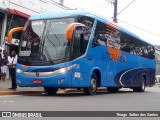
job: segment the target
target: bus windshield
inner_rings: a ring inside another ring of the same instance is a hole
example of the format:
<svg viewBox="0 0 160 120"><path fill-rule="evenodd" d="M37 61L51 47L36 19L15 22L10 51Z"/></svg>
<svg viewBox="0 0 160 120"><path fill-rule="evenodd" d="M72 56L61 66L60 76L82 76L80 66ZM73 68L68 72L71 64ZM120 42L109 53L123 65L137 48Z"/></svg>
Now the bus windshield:
<svg viewBox="0 0 160 120"><path fill-rule="evenodd" d="M30 62L47 62L51 64L53 64L52 62L63 59L67 58L69 56L71 45L70 41L66 40L66 30L69 24L73 23L75 20L75 18L61 18L59 19L41 20L29 21L26 23L24 32L23 33L22 39L20 43L19 59L22 63L23 60L23 64L27 64Z"/></svg>

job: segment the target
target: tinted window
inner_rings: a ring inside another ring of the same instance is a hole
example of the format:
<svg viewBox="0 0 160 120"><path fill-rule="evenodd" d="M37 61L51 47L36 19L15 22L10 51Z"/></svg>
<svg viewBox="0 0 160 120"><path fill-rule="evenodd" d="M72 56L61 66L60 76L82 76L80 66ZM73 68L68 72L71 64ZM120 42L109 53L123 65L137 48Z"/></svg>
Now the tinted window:
<svg viewBox="0 0 160 120"><path fill-rule="evenodd" d="M92 30L92 28L94 23L94 19L89 17L84 16L80 16L79 18L78 16L76 22L81 23L85 25L85 27L78 27L75 32L74 38L73 53L84 53L86 50L88 43ZM83 44L83 50L82 52L82 48L81 46ZM82 42L82 36L84 40ZM79 55L80 57L80 54Z"/></svg>
<svg viewBox="0 0 160 120"><path fill-rule="evenodd" d="M124 34L121 34L120 39L121 48L119 48L123 51L130 52L131 50L131 45L130 47L131 43L131 37ZM133 48L133 45L132 46Z"/></svg>
<svg viewBox="0 0 160 120"><path fill-rule="evenodd" d="M95 47L101 45L105 45L106 47L107 43L106 40L107 42L107 33L106 35L107 28L105 24L103 23L98 22L97 24L95 33L93 42L92 46Z"/></svg>
<svg viewBox="0 0 160 120"><path fill-rule="evenodd" d="M151 59L154 59L155 55L154 56L155 49L154 51L154 46L149 45L149 44L139 40L136 38L130 36L124 33L121 33L120 42L121 46L121 50L127 52L132 53L132 54L144 57Z"/></svg>
<svg viewBox="0 0 160 120"><path fill-rule="evenodd" d="M110 27L103 23L99 22L97 24L95 33L94 38L93 45L91 46L95 47L101 45L103 45L117 49L120 49L120 35L119 31L111 27Z"/></svg>
<svg viewBox="0 0 160 120"><path fill-rule="evenodd" d="M121 32L121 33L117 30L111 27L106 25L106 24L99 22L98 21L96 28L93 42L92 47L96 47L102 45L103 45L117 49L119 49L123 51L128 52L132 54L144 57L151 59L154 59L155 57L154 53L155 51L154 46L149 45L149 44L139 40L139 39L133 37L125 33Z"/></svg>

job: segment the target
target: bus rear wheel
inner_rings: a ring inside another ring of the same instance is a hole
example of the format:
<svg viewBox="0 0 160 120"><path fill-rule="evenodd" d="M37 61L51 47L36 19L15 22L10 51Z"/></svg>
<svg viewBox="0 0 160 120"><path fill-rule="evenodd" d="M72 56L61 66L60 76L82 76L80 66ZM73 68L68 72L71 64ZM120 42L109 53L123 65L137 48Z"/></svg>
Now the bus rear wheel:
<svg viewBox="0 0 160 120"><path fill-rule="evenodd" d="M45 93L48 95L55 95L57 93L58 89L59 88L51 87L44 87Z"/></svg>
<svg viewBox="0 0 160 120"><path fill-rule="evenodd" d="M119 87L107 87L108 92L113 93L115 93L119 91Z"/></svg>
<svg viewBox="0 0 160 120"><path fill-rule="evenodd" d="M141 78L141 86L139 87L134 87L133 90L135 92L145 92L145 85L146 87L145 82L145 77L143 75Z"/></svg>
<svg viewBox="0 0 160 120"><path fill-rule="evenodd" d="M90 82L90 86L86 88L84 88L84 94L87 95L92 95L96 94L97 88L97 75L94 73L92 73L92 76Z"/></svg>

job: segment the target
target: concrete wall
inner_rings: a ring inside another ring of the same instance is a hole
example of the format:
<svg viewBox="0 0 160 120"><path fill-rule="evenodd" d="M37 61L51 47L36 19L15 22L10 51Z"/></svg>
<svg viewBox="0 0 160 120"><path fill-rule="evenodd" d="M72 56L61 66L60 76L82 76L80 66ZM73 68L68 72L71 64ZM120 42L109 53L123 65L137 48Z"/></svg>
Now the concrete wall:
<svg viewBox="0 0 160 120"><path fill-rule="evenodd" d="M0 47L4 48L5 44L3 44L5 40L4 41L5 36L3 35L5 35L7 19L7 8L14 9L20 11L29 15L31 15L47 12L55 12L60 11L69 10L70 8L64 6L51 0L0 0L0 10L2 10L6 11L5 16L4 18L3 16L3 23L1 31L2 32L1 34L0 43Z"/></svg>
<svg viewBox="0 0 160 120"><path fill-rule="evenodd" d="M52 1L53 0L0 0L0 8L6 9L7 8L15 9L28 14L31 15L37 14L38 13L49 12L53 12L67 10L70 8L61 5L57 3Z"/></svg>

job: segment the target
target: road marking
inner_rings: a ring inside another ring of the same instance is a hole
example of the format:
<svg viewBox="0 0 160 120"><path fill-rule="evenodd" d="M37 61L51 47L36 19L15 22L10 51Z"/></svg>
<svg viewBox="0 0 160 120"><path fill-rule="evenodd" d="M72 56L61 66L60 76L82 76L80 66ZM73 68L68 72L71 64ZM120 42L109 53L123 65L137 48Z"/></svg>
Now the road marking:
<svg viewBox="0 0 160 120"><path fill-rule="evenodd" d="M21 95L2 95L4 96L0 96L0 98L11 97L16 97Z"/></svg>
<svg viewBox="0 0 160 120"><path fill-rule="evenodd" d="M4 100L6 101L0 101L0 103L13 103L15 101L10 101Z"/></svg>

